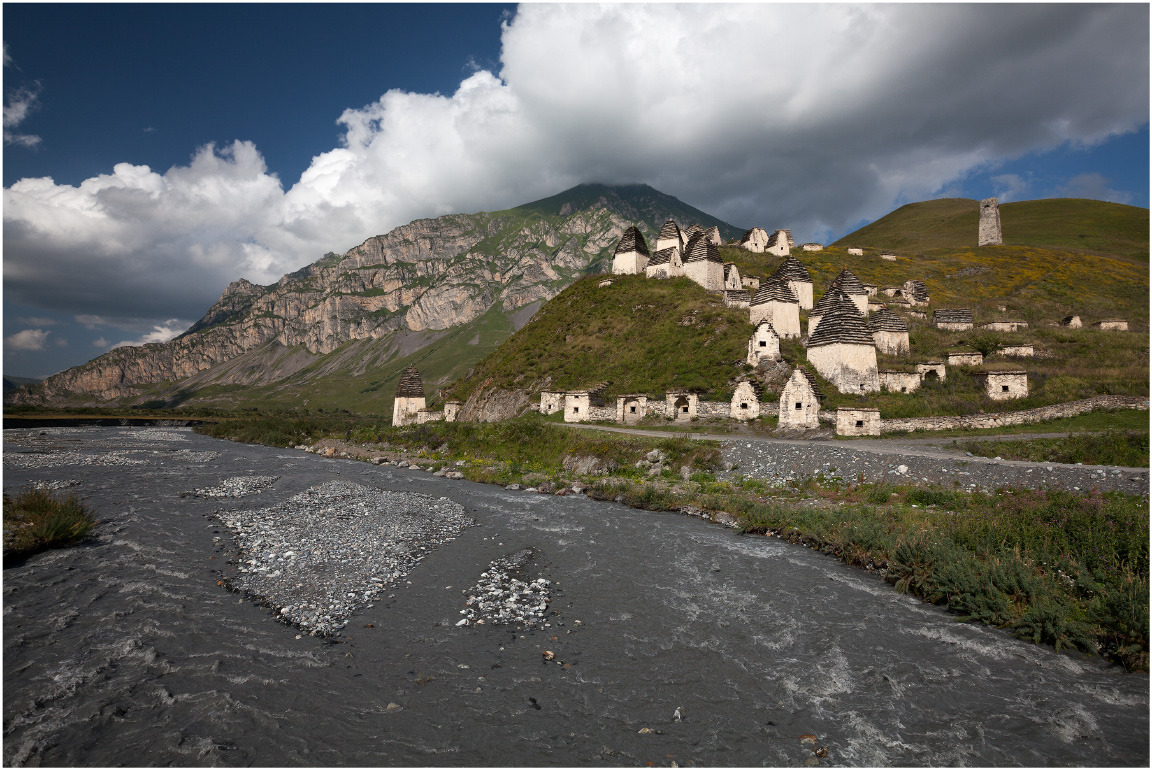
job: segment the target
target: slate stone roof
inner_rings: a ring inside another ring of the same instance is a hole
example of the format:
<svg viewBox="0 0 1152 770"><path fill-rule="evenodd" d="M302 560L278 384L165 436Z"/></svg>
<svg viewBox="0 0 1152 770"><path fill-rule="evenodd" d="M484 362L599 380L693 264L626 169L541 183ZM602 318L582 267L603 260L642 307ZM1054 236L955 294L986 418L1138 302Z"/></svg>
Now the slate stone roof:
<svg viewBox="0 0 1152 770"><path fill-rule="evenodd" d="M656 252L652 255L648 264L648 267L652 267L664 264L669 264L675 251L675 247L667 247Z"/></svg>
<svg viewBox="0 0 1152 770"><path fill-rule="evenodd" d="M870 322L871 330L874 332L882 331L886 332L907 333L909 330L907 322L900 316L885 307L873 314Z"/></svg>
<svg viewBox="0 0 1152 770"><path fill-rule="evenodd" d="M765 237L767 234L763 229L758 227L754 227L745 232L740 241L741 245L752 240L754 233L758 230L765 233Z"/></svg>
<svg viewBox="0 0 1152 770"><path fill-rule="evenodd" d="M657 239L679 239L681 236L680 228L674 220L670 219L664 223L659 232Z"/></svg>
<svg viewBox="0 0 1152 770"><path fill-rule="evenodd" d="M751 299L751 295L749 291L745 289L724 289L724 295L726 302L737 302L750 303Z"/></svg>
<svg viewBox="0 0 1152 770"><path fill-rule="evenodd" d="M862 282L849 270L843 269L833 281L830 287L830 292L833 288L837 288L842 292L849 295L867 295L868 293Z"/></svg>
<svg viewBox="0 0 1152 770"><path fill-rule="evenodd" d="M761 326L767 326L770 331L777 337L779 337L779 335L776 331L772 325L766 318L758 322L755 328L755 332L759 332Z"/></svg>
<svg viewBox="0 0 1152 770"><path fill-rule="evenodd" d="M905 292L910 293L915 301L921 303L925 303L929 302L929 295L925 283L917 280L909 280L904 285Z"/></svg>
<svg viewBox="0 0 1152 770"><path fill-rule="evenodd" d="M620 254L635 251L648 257L649 251L646 242L642 234L637 227L633 226L627 229L622 236L615 250L614 254Z"/></svg>
<svg viewBox="0 0 1152 770"><path fill-rule="evenodd" d="M686 240L690 239L698 233L702 232L702 227L698 224L693 224L683 231L683 235Z"/></svg>
<svg viewBox="0 0 1152 770"><path fill-rule="evenodd" d="M418 371L414 366L409 366L404 371L398 385L395 395L398 398L421 398L425 397L422 380Z"/></svg>
<svg viewBox="0 0 1152 770"><path fill-rule="evenodd" d="M712 226L705 231L705 236L712 242L718 245L723 243L718 226Z"/></svg>
<svg viewBox="0 0 1152 770"><path fill-rule="evenodd" d="M808 382L813 392L819 401L823 401L824 397L823 392L819 389L815 375L803 366L797 366L796 368L805 378Z"/></svg>
<svg viewBox="0 0 1152 770"><path fill-rule="evenodd" d="M698 229L696 233L690 238L684 248L684 263L707 261L723 264L717 246L709 241L705 235L704 231Z"/></svg>
<svg viewBox="0 0 1152 770"><path fill-rule="evenodd" d="M968 309L936 309L933 315L934 323L956 323L973 324L972 310Z"/></svg>
<svg viewBox="0 0 1152 770"><path fill-rule="evenodd" d="M787 235L781 230L776 230L768 237L767 247L773 247L777 245L782 237L787 239Z"/></svg>
<svg viewBox="0 0 1152 770"><path fill-rule="evenodd" d="M786 281L807 282L812 284L812 279L809 273L799 260L792 256L788 256L770 277L770 279L780 279Z"/></svg>
<svg viewBox="0 0 1152 770"><path fill-rule="evenodd" d="M865 318L861 315L847 295L841 294L838 302L822 316L816 331L809 337L808 348L817 347L839 343L875 346L872 333Z"/></svg>
<svg viewBox="0 0 1152 770"><path fill-rule="evenodd" d="M724 264L724 279L725 281L729 280L731 273L732 269L736 266L734 263L729 262Z"/></svg>
<svg viewBox="0 0 1152 770"><path fill-rule="evenodd" d="M762 284L751 301L751 305L759 305L774 301L795 304L799 304L799 301L784 281L776 280L770 280Z"/></svg>
<svg viewBox="0 0 1152 770"><path fill-rule="evenodd" d="M836 305L841 294L833 284L822 296L809 313L809 318L823 316Z"/></svg>

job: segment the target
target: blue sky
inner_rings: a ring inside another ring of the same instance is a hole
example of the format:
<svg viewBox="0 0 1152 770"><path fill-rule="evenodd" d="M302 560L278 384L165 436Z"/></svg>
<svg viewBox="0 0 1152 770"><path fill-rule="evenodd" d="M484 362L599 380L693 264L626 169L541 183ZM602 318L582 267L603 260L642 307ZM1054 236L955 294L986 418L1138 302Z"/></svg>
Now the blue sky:
<svg viewBox="0 0 1152 770"><path fill-rule="evenodd" d="M1148 207L1148 8L1144 5L805 6L379 5L58 5L6 3L4 7L4 373L39 377L85 361L120 343L160 342L188 328L237 277L267 284L332 250L339 252L417 217L501 208L542 198L581 182L644 182L741 227L790 228L799 240L830 241L908 202L938 197L1092 197Z"/></svg>

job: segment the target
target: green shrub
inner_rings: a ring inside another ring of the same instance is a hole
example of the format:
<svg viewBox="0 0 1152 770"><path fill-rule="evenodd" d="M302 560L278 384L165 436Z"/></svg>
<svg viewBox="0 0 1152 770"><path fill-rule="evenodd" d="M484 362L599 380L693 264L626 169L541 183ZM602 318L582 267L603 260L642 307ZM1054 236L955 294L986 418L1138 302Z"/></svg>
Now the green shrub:
<svg viewBox="0 0 1152 770"><path fill-rule="evenodd" d="M3 495L3 520L4 540L3 549L5 557L24 556L47 549L63 547L78 543L88 537L97 523L88 507L74 494L69 494L62 499L57 499L45 490L27 486L13 496Z"/></svg>

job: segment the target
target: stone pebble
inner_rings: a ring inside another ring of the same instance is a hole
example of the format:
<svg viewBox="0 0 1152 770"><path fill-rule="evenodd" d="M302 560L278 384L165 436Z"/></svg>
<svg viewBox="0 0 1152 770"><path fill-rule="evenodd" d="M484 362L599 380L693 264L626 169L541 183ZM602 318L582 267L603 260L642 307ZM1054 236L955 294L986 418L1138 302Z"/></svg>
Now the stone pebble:
<svg viewBox="0 0 1152 770"><path fill-rule="evenodd" d="M490 562L488 569L482 572L476 584L463 592L468 595L465 609L461 610L462 618L457 622L457 626L489 624L500 625L514 624L524 626L536 626L541 624L551 599L550 582L543 578L528 580L521 579L534 555L533 549L524 549Z"/></svg>
<svg viewBox="0 0 1152 770"><path fill-rule="evenodd" d="M228 586L258 599L274 609L279 619L313 635L328 636L339 632L357 609L370 603L388 587L405 578L412 568L439 546L451 541L475 521L465 515L462 506L448 499L380 490L345 481L329 481L299 494L274 507L239 511L216 511L214 515L232 533L239 551L232 563L236 573L227 579Z"/></svg>

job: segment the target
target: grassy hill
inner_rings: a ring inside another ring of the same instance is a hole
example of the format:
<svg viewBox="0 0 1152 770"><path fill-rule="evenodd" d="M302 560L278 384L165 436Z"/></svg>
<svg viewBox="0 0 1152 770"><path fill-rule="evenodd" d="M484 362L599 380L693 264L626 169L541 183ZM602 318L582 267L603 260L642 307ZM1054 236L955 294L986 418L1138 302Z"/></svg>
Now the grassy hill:
<svg viewBox="0 0 1152 770"><path fill-rule="evenodd" d="M1005 245L1055 249L1133 259L1148 263L1149 211L1142 208L1088 199L1046 199L1001 204L999 208ZM941 249L967 249L976 247L979 216L979 202L970 199L947 198L906 205L833 243L837 247L869 247L906 255Z"/></svg>

